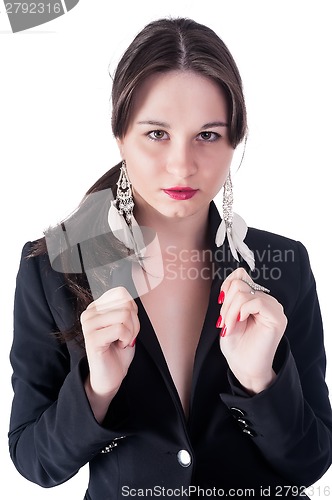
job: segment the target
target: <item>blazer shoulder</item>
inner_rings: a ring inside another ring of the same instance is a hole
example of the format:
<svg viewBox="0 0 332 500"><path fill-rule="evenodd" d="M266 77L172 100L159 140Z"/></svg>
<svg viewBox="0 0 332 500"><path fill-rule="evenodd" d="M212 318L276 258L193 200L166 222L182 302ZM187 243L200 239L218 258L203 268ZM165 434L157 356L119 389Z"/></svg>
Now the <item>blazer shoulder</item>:
<svg viewBox="0 0 332 500"><path fill-rule="evenodd" d="M278 264L282 267L292 268L295 271L308 270L311 272L310 262L308 252L306 248L302 242L288 237L260 229L250 227L245 240L250 249L255 253L256 265L264 264L267 262L270 264Z"/></svg>
<svg viewBox="0 0 332 500"><path fill-rule="evenodd" d="M276 248L297 248L299 243L297 240L278 234L271 232L266 230L249 227L248 232L246 238L246 242L250 243L257 246L270 246Z"/></svg>
<svg viewBox="0 0 332 500"><path fill-rule="evenodd" d="M292 310L298 300L311 291L315 292L316 285L307 250L303 243L294 239L267 231L254 228L249 228L247 234L246 243L253 252L255 257L255 269L252 274L252 278L256 281L265 284L270 289L272 294L285 306L288 304L288 309Z"/></svg>
<svg viewBox="0 0 332 500"><path fill-rule="evenodd" d="M35 240L33 241L29 241L24 244L22 249L20 263L17 278L18 282L24 280L31 285L36 284L37 280L46 291L50 286L54 291L54 287L58 287L65 284L64 275L54 270L51 264L47 250L37 253L36 250L38 247L40 240Z"/></svg>
<svg viewBox="0 0 332 500"><path fill-rule="evenodd" d="M36 254L34 251L40 240L35 240L27 242L23 245L19 267L16 279L16 288L15 295L16 311L19 304L25 303L29 300L31 302L46 302L57 324L60 329L67 329L72 322L71 314L73 297L66 283L64 274L53 269L47 251Z"/></svg>

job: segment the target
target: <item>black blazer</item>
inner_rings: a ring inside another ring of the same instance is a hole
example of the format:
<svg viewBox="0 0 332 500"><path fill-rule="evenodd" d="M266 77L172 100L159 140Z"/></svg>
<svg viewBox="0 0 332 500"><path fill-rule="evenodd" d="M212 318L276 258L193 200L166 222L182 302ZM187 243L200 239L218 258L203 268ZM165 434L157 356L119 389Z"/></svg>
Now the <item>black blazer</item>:
<svg viewBox="0 0 332 500"><path fill-rule="evenodd" d="M316 482L330 466L332 454L332 415L325 381L325 358L321 318L314 280L305 248L301 243L260 230L249 229L246 242L256 255L256 268L251 277L271 290L271 294L283 304L288 320L287 330L279 346L275 359L276 380L269 388L252 397L245 392L231 373L219 347L219 330L214 327L219 314L218 296L222 278L239 264L229 257L228 244L215 250L215 272L208 309L196 354L193 376L190 415L186 421L179 398L151 324L140 300L136 298L141 326L137 341L135 357L117 395L112 402L102 426L95 420L84 391L83 383L89 371L84 351L74 342L60 343L53 332L68 329L73 320L73 304L62 274L52 269L47 255L26 259L31 244L25 245L18 274L14 309L15 329L11 355L14 395L10 425L9 442L11 457L19 472L28 479L44 487L51 487L70 479L85 463L90 462L90 480L85 499L90 500L111 500L135 495L144 497L181 496L201 497L204 488L231 496L238 489L254 489L257 498L262 497L262 489L271 496L290 498L286 486L293 485L292 496L303 493L304 487ZM221 217L212 202L210 212L211 238L215 235Z"/></svg>

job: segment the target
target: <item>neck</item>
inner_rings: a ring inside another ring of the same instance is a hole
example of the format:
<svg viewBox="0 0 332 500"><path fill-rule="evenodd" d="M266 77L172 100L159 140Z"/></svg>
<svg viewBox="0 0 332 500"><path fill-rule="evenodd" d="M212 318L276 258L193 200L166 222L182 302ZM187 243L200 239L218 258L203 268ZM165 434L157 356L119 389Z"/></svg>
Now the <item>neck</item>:
<svg viewBox="0 0 332 500"><path fill-rule="evenodd" d="M164 216L151 207L147 206L143 208L139 207L134 213L139 225L149 227L156 231L162 252L168 247L175 246L180 249L193 250L203 250L209 247L208 224L208 219L209 207L207 206L205 210L202 210L187 217L181 218L173 218Z"/></svg>

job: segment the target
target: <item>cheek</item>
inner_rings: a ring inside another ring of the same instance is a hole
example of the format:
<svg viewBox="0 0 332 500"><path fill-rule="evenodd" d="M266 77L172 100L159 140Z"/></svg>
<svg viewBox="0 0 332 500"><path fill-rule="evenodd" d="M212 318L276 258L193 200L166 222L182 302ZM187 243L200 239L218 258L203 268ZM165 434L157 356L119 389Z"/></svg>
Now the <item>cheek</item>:
<svg viewBox="0 0 332 500"><path fill-rule="evenodd" d="M126 160L128 164L136 164L141 163L142 166L148 164L152 164L156 156L156 152L150 143L150 140L140 138L128 138L125 142L123 146L123 156Z"/></svg>
<svg viewBox="0 0 332 500"><path fill-rule="evenodd" d="M231 147L230 149L227 148L213 153L209 158L206 158L206 162L205 164L207 168L203 168L202 171L203 175L212 182L213 180L217 183L223 184L227 176L233 159L234 151ZM201 163L204 165L204 162Z"/></svg>
<svg viewBox="0 0 332 500"><path fill-rule="evenodd" d="M144 147L134 147L131 145L124 150L124 158L126 161L127 169L130 181L132 182L134 188L136 187L139 191L148 187L154 177L156 173L156 167L155 158L147 154Z"/></svg>
<svg viewBox="0 0 332 500"><path fill-rule="evenodd" d="M126 160L128 173L131 178L143 182L151 181L153 177L162 172L165 163L162 148L158 148L150 141L133 140L127 142L123 150L123 158Z"/></svg>

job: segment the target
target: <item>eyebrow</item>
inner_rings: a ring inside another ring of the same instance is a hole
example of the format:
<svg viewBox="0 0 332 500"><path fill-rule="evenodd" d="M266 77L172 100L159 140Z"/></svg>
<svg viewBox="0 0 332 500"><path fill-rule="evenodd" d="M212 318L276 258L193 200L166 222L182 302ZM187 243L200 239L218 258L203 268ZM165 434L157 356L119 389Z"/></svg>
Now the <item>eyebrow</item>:
<svg viewBox="0 0 332 500"><path fill-rule="evenodd" d="M171 127L168 123L164 122L157 121L153 120L145 120L147 121L142 121L136 122L140 125L151 125L160 127L165 128L171 128Z"/></svg>
<svg viewBox="0 0 332 500"><path fill-rule="evenodd" d="M228 127L228 123L220 121L217 121L213 122L209 122L203 125L201 128L204 129L212 128L217 127Z"/></svg>
<svg viewBox="0 0 332 500"><path fill-rule="evenodd" d="M160 127L165 128L169 128L170 130L171 126L168 123L159 121L151 120L145 120L147 121L142 121L136 122L140 125L151 125ZM209 122L205 124L200 128L206 130L207 129L217 127L228 127L228 123L221 121L215 121L213 122Z"/></svg>

